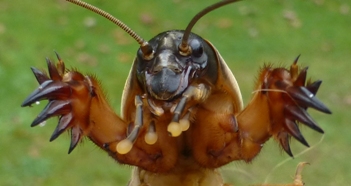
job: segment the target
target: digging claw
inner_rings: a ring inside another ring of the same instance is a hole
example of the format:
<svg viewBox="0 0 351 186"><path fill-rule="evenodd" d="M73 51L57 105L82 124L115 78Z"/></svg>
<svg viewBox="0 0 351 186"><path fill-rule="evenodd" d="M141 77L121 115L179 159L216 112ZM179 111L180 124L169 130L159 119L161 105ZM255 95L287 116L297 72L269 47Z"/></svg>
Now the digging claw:
<svg viewBox="0 0 351 186"><path fill-rule="evenodd" d="M301 69L297 62L300 56L298 56L290 67L290 70L282 68L276 68L271 70L271 79L267 80L270 85L264 84L263 88L269 87L284 92L281 97L275 97L272 95L271 100L275 100L276 105L271 105L276 109L273 109L278 116L282 109L284 114L275 118L274 121L283 125L278 126L281 127L275 135L276 138L284 150L288 155L293 156L289 144L291 136L307 147L310 146L303 136L299 128L298 123L301 123L320 133L325 133L312 118L307 111L308 108L312 108L327 114L331 114L331 111L315 96L322 82L319 80L312 82L308 80L306 84L307 71L307 67ZM278 98L282 99L275 99Z"/></svg>
<svg viewBox="0 0 351 186"><path fill-rule="evenodd" d="M58 124L53 133L50 139L50 141L53 141L54 140L60 135L68 128L69 128L70 124L72 120L72 118L73 118L71 113L65 115L60 117Z"/></svg>
<svg viewBox="0 0 351 186"><path fill-rule="evenodd" d="M307 83L306 89L307 88L312 94L316 95L317 92L322 82L321 80L318 80L312 83Z"/></svg>
<svg viewBox="0 0 351 186"><path fill-rule="evenodd" d="M294 86L303 86L305 85L307 73L308 67L305 67L305 68L301 70L296 79L294 82Z"/></svg>
<svg viewBox="0 0 351 186"><path fill-rule="evenodd" d="M58 70L57 68L50 59L46 58L46 60L48 67L49 74L52 80L56 81L60 81L62 80L62 76L60 75Z"/></svg>
<svg viewBox="0 0 351 186"><path fill-rule="evenodd" d="M82 134L80 129L79 126L76 126L72 128L70 132L71 132L71 141L70 146L68 152L69 155L75 148L80 140L81 140L82 136L81 134Z"/></svg>
<svg viewBox="0 0 351 186"><path fill-rule="evenodd" d="M38 101L45 100L49 101L45 108L41 112L30 125L33 127L54 116L59 116L59 122L51 136L50 141L54 140L61 135L64 131L69 130L71 135L71 141L68 153L72 152L84 135L83 135L89 123L88 118L90 100L92 96L94 88L90 79L77 71L69 71L65 69L64 63L58 54L55 52L59 62L55 65L50 59L46 59L48 70L48 74L33 67L31 69L33 73L40 85L37 89L32 92L24 101L21 106L24 107L29 106Z"/></svg>
<svg viewBox="0 0 351 186"><path fill-rule="evenodd" d="M44 73L36 68L35 67L31 67L31 69L37 80L39 84L41 84L46 81L49 80L51 79L46 75L48 74Z"/></svg>
<svg viewBox="0 0 351 186"><path fill-rule="evenodd" d="M67 99L71 94L71 89L68 84L58 81L47 80L40 85L39 88L29 95L21 105L22 107L29 106L37 101L43 100L46 99Z"/></svg>
<svg viewBox="0 0 351 186"><path fill-rule="evenodd" d="M293 154L290 147L290 137L289 133L285 132L286 131L281 131L281 132L277 134L277 138L281 146L286 153L291 157L293 157Z"/></svg>
<svg viewBox="0 0 351 186"><path fill-rule="evenodd" d="M285 111L288 116L292 116L293 119L301 122L305 124L311 128L321 133L325 133L324 132L317 124L307 112L306 110L302 108L297 106L287 105L285 107Z"/></svg>
<svg viewBox="0 0 351 186"><path fill-rule="evenodd" d="M316 95L307 89L309 88L303 87L298 87L292 86L287 89L287 92L296 100L303 106L308 107L310 107L320 111L324 113L331 114L331 111L320 101L314 96ZM311 87L313 90L314 91L316 92L315 87ZM318 86L319 88L319 85L315 85L313 86Z"/></svg>
<svg viewBox="0 0 351 186"><path fill-rule="evenodd" d="M56 116L63 115L69 113L71 110L71 106L69 101L57 100L51 100L43 110L32 123L31 126L33 127L37 125L51 117Z"/></svg>
<svg viewBox="0 0 351 186"><path fill-rule="evenodd" d="M308 147L309 147L309 144L308 143L303 136L300 131L295 121L289 120L291 119L286 119L285 124L286 129L289 133L291 135L300 142L304 145Z"/></svg>

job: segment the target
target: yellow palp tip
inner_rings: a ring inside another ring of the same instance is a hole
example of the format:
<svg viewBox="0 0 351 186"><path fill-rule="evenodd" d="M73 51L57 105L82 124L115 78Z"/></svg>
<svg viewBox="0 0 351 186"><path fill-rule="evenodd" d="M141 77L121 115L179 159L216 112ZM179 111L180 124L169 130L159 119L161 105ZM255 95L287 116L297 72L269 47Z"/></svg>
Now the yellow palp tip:
<svg viewBox="0 0 351 186"><path fill-rule="evenodd" d="M176 122L172 122L168 125L167 130L167 131L171 133L172 137L176 137L180 135L182 131L180 124Z"/></svg>
<svg viewBox="0 0 351 186"><path fill-rule="evenodd" d="M144 139L146 143L150 145L155 144L158 138L158 135L154 132L147 132L145 135Z"/></svg>
<svg viewBox="0 0 351 186"><path fill-rule="evenodd" d="M179 122L180 126L182 131L185 131L189 129L190 125L190 121L187 119L180 119Z"/></svg>
<svg viewBox="0 0 351 186"><path fill-rule="evenodd" d="M121 141L116 145L116 151L120 154L126 154L132 149L133 145L133 144L130 140L126 139L125 139Z"/></svg>

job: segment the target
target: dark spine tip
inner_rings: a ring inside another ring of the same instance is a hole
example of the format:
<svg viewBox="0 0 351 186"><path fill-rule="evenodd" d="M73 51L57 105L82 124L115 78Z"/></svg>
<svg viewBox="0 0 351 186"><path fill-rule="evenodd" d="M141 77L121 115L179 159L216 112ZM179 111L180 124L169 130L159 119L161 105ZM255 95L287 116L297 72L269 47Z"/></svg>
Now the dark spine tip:
<svg viewBox="0 0 351 186"><path fill-rule="evenodd" d="M52 82L52 80L48 80L41 84L39 88L35 90L25 99L21 105L22 107L29 106L37 101L39 101L45 98L42 97L44 97L42 91L43 93L44 87L45 87L49 86Z"/></svg>
<svg viewBox="0 0 351 186"><path fill-rule="evenodd" d="M54 64L50 59L46 58L47 65L48 67L49 75L52 80L57 80L61 81L62 79L62 78L59 73L57 68Z"/></svg>
<svg viewBox="0 0 351 186"><path fill-rule="evenodd" d="M292 158L294 158L294 156L289 146L289 148L284 148L283 146L283 150Z"/></svg>
<svg viewBox="0 0 351 186"><path fill-rule="evenodd" d="M76 146L77 145L72 146L74 145L70 145L68 152L69 155L72 151L73 151Z"/></svg>
<svg viewBox="0 0 351 186"><path fill-rule="evenodd" d="M292 136L301 143L307 147L310 147L308 143L303 136L300 131L297 125L294 121L287 119L285 121L285 127L287 131L288 131L291 136Z"/></svg>
<svg viewBox="0 0 351 186"><path fill-rule="evenodd" d="M306 67L302 69L299 74L297 78L294 83L295 86L303 86L305 85L307 73L308 67Z"/></svg>
<svg viewBox="0 0 351 186"><path fill-rule="evenodd" d="M47 57L45 59L47 63L47 64L52 63L50 59Z"/></svg>
<svg viewBox="0 0 351 186"><path fill-rule="evenodd" d="M59 55L55 50L54 52L58 60L61 61L61 57Z"/></svg>
<svg viewBox="0 0 351 186"><path fill-rule="evenodd" d="M66 129L62 129L56 128L54 132L52 134L49 140L51 142L58 138L65 130Z"/></svg>
<svg viewBox="0 0 351 186"><path fill-rule="evenodd" d="M72 118L73 118L72 113L70 113L60 117L58 124L53 133L50 139L50 141L53 141L54 140L62 134L66 129L70 127L70 122L71 124Z"/></svg>
<svg viewBox="0 0 351 186"><path fill-rule="evenodd" d="M316 94L318 90L321 85L322 81L320 80L318 80L311 83L308 83L306 87L310 92L316 95Z"/></svg>
<svg viewBox="0 0 351 186"><path fill-rule="evenodd" d="M31 124L31 125L29 126L34 127L38 125L42 122L44 121L46 121L42 118L37 117Z"/></svg>
<svg viewBox="0 0 351 186"><path fill-rule="evenodd" d="M295 59L294 62L295 66L296 65L301 55L300 53Z"/></svg>
<svg viewBox="0 0 351 186"><path fill-rule="evenodd" d="M278 133L277 137L281 146L286 153L291 157L293 158L294 157L292 152L290 148L290 137L288 133L284 131L280 131L282 132Z"/></svg>
<svg viewBox="0 0 351 186"><path fill-rule="evenodd" d="M40 70L36 69L38 68L32 67L31 68L31 69L39 84L41 84L46 81L50 79L45 73Z"/></svg>
<svg viewBox="0 0 351 186"><path fill-rule="evenodd" d="M81 137L81 132L79 126L76 126L72 128L71 131L71 141L70 146L68 152L69 155L75 148L79 142L82 136Z"/></svg>

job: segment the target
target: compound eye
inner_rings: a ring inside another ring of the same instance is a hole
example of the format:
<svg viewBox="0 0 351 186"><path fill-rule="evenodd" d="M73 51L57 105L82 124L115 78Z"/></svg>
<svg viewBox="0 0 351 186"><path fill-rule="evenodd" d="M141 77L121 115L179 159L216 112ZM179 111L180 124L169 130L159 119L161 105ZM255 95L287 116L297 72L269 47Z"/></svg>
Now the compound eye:
<svg viewBox="0 0 351 186"><path fill-rule="evenodd" d="M190 44L192 50L192 54L194 57L198 57L197 58L202 56L204 51L202 44L198 39L195 39L191 41Z"/></svg>

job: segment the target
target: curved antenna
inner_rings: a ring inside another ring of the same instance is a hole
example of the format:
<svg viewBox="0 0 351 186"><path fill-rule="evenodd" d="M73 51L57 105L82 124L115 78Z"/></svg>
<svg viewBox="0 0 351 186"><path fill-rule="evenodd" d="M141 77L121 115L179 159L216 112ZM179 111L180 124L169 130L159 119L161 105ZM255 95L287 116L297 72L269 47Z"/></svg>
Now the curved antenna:
<svg viewBox="0 0 351 186"><path fill-rule="evenodd" d="M137 34L130 28L128 26L118 19L114 17L110 14L94 6L82 1L78 0L65 0L67 1L87 9L92 11L106 18L121 28L137 41L139 43L141 51L142 51L144 59L148 59L146 60L153 58L154 52L151 46L142 38Z"/></svg>
<svg viewBox="0 0 351 186"><path fill-rule="evenodd" d="M194 19L191 20L186 28L185 32L184 32L181 44L179 46L180 54L184 56L187 56L191 54L191 49L188 44L188 40L191 30L198 20L205 15L213 10L228 4L240 1L241 0L225 0L221 1L209 6L201 11L192 18Z"/></svg>

